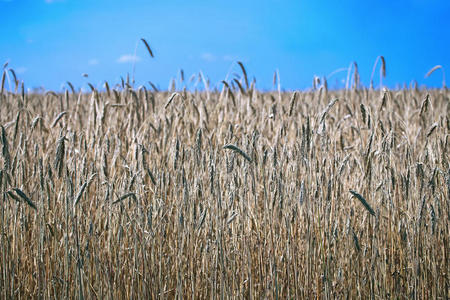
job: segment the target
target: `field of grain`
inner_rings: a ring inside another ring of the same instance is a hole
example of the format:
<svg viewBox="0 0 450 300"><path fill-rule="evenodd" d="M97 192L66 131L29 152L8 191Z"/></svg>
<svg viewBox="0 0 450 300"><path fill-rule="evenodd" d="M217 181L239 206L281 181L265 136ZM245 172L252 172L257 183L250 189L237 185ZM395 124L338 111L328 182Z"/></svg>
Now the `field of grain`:
<svg viewBox="0 0 450 300"><path fill-rule="evenodd" d="M310 299L316 298L415 299L445 299L449 297L449 262L450 170L449 166L450 92L446 89L420 89L382 90L355 86L336 91L327 90L326 84L316 79L313 90L300 92L261 92L244 76L223 86L223 90L157 92L149 87L132 88L126 83L100 91L85 93L70 89L65 93L24 93L18 84L16 93L8 92L3 79L0 103L1 144L0 173L1 204L0 219L0 298L161 299L183 298Z"/></svg>

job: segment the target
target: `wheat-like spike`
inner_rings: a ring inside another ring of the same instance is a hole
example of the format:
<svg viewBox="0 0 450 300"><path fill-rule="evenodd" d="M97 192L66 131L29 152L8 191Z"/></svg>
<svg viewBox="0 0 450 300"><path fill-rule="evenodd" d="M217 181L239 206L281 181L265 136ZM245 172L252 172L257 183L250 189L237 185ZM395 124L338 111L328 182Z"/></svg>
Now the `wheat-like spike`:
<svg viewBox="0 0 450 300"><path fill-rule="evenodd" d="M179 93L175 92L173 93L172 93L167 102L168 103L166 103L164 108L167 109L167 108L171 103L174 100L175 96L180 95Z"/></svg>
<svg viewBox="0 0 450 300"><path fill-rule="evenodd" d="M381 65L382 63L380 70L380 83L381 85L381 80L386 77L386 62L384 57L382 56L378 56L376 59L374 64L373 67L370 79L370 87L373 88L373 78L378 61L381 60Z"/></svg>
<svg viewBox="0 0 450 300"><path fill-rule="evenodd" d="M435 66L429 70L425 76L425 78L429 77L432 73L439 69L443 70L442 71L442 87L445 88L446 86L445 78L445 74L444 67L441 65L437 65Z"/></svg>
<svg viewBox="0 0 450 300"><path fill-rule="evenodd" d="M153 184L156 185L156 181L154 176L150 169L149 168L147 164L145 159L145 155L149 153L145 148L143 145L139 145L141 146L141 150L142 160L143 167L149 176ZM152 125L151 125L153 128L156 133L157 131L157 129Z"/></svg>
<svg viewBox="0 0 450 300"><path fill-rule="evenodd" d="M0 126L1 128L1 132L2 150L2 154L5 161L5 167L6 169L10 169L11 165L11 157L9 151L9 145L7 140L5 128L2 126Z"/></svg>
<svg viewBox="0 0 450 300"><path fill-rule="evenodd" d="M150 81L148 82L149 84L155 92L159 92L159 90L156 86L155 84L154 84Z"/></svg>
<svg viewBox="0 0 450 300"><path fill-rule="evenodd" d="M137 201L137 199L135 193L128 193L122 196L112 203L112 204L116 204L130 197L134 198L132 199L136 201Z"/></svg>
<svg viewBox="0 0 450 300"><path fill-rule="evenodd" d="M91 89L92 92L95 92L96 90L94 86L90 83L87 83L87 84Z"/></svg>
<svg viewBox="0 0 450 300"><path fill-rule="evenodd" d="M2 76L1 83L0 96L3 95L4 88L6 76L6 72L4 69Z"/></svg>
<svg viewBox="0 0 450 300"><path fill-rule="evenodd" d="M236 146L232 144L228 144L222 147L225 149L229 149L234 151L238 153L251 163L252 161L252 159L242 150Z"/></svg>
<svg viewBox="0 0 450 300"><path fill-rule="evenodd" d="M226 86L229 91L231 89L228 83L229 82L227 82L224 80L220 81Z"/></svg>
<svg viewBox="0 0 450 300"><path fill-rule="evenodd" d="M73 84L71 82L67 81L67 83L69 86L73 94L75 94L75 90Z"/></svg>
<svg viewBox="0 0 450 300"><path fill-rule="evenodd" d="M442 65L437 65L433 67L426 73L425 78L429 77L432 73L439 69L442 69L443 68Z"/></svg>
<svg viewBox="0 0 450 300"><path fill-rule="evenodd" d="M64 98L66 105L67 108L69 108L69 97L70 99L69 91L66 89L64 92Z"/></svg>
<svg viewBox="0 0 450 300"><path fill-rule="evenodd" d="M154 58L154 55L149 45L145 39L143 38L141 38L142 43L143 42L147 49L151 57Z"/></svg>
<svg viewBox="0 0 450 300"><path fill-rule="evenodd" d="M296 99L298 95L298 92L296 91L292 94L290 104L289 116L292 116L294 106Z"/></svg>
<svg viewBox="0 0 450 300"><path fill-rule="evenodd" d="M339 99L335 98L337 99L333 99L322 112L321 114L321 118L319 123L322 123L325 119L325 118L329 111L335 104Z"/></svg>
<svg viewBox="0 0 450 300"><path fill-rule="evenodd" d="M438 126L438 123L436 122L434 123L433 123L428 132L426 136L428 138L435 130Z"/></svg>
<svg viewBox="0 0 450 300"><path fill-rule="evenodd" d="M351 190L349 190L350 193L360 201L369 212L371 215L375 216L375 212L374 211L367 202L364 197L355 191Z"/></svg>
<svg viewBox="0 0 450 300"><path fill-rule="evenodd" d="M359 71L358 70L358 66L356 62L354 62L354 78L353 80L354 88L358 88L360 81Z"/></svg>
<svg viewBox="0 0 450 300"><path fill-rule="evenodd" d="M57 171L58 169L58 176L60 177L62 176L64 153L65 155L65 136L63 136L58 139L57 144L56 154L54 163L54 167Z"/></svg>
<svg viewBox="0 0 450 300"><path fill-rule="evenodd" d="M427 94L421 105L421 108L419 116L424 116L422 115L428 111L429 104L430 102L429 98L430 96L431 95Z"/></svg>
<svg viewBox="0 0 450 300"><path fill-rule="evenodd" d="M359 243L358 238L353 228L352 229L352 235L355 247L358 253L361 250L360 247Z"/></svg>
<svg viewBox="0 0 450 300"><path fill-rule="evenodd" d="M98 173L93 173L89 178L80 188L80 189L75 198L75 200L73 204L73 207L75 207L81 198L86 188L89 187L90 184L94 178L97 174Z"/></svg>
<svg viewBox="0 0 450 300"><path fill-rule="evenodd" d="M19 127L19 123L20 119L21 111L19 110L16 116L14 131L13 140L13 144L15 143L17 136Z"/></svg>
<svg viewBox="0 0 450 300"><path fill-rule="evenodd" d="M182 69L180 69L180 78L181 82L184 82L185 78L184 74L184 70Z"/></svg>
<svg viewBox="0 0 450 300"><path fill-rule="evenodd" d="M242 71L244 76L244 80L246 85L246 89L248 90L249 86L247 74L246 70L242 62L239 61L237 62L240 67Z"/></svg>
<svg viewBox="0 0 450 300"><path fill-rule="evenodd" d="M59 113L52 123L51 127L54 128L60 119L66 114L68 113L66 111L62 111L64 112Z"/></svg>
<svg viewBox="0 0 450 300"><path fill-rule="evenodd" d="M385 78L386 76L386 62L384 56L380 56L381 62L382 60L381 73L382 77Z"/></svg>
<svg viewBox="0 0 450 300"><path fill-rule="evenodd" d="M18 80L15 72L11 67L9 70L10 72L13 76L14 82L17 89L18 81Z"/></svg>
<svg viewBox="0 0 450 300"><path fill-rule="evenodd" d="M245 95L246 94L244 89L239 81L235 78L235 79L232 80L238 85L238 86L241 93L241 94Z"/></svg>
<svg viewBox="0 0 450 300"><path fill-rule="evenodd" d="M77 203L78 203L81 198L84 191L87 185L87 182L85 182L81 187L75 198L75 200L73 204L73 207L75 207Z"/></svg>
<svg viewBox="0 0 450 300"><path fill-rule="evenodd" d="M110 91L110 87L107 81L106 80L104 84L107 92L107 96L110 97L111 95Z"/></svg>
<svg viewBox="0 0 450 300"><path fill-rule="evenodd" d="M235 108L236 106L236 104L234 95L230 86L225 80L220 81L224 84L227 89L227 91L231 97L233 105L234 105Z"/></svg>
<svg viewBox="0 0 450 300"><path fill-rule="evenodd" d="M36 206L23 191L18 188L13 188L14 191L31 207L36 210L37 210L37 208Z"/></svg>
<svg viewBox="0 0 450 300"><path fill-rule="evenodd" d="M366 122L366 109L363 103L360 104L360 109L364 125Z"/></svg>

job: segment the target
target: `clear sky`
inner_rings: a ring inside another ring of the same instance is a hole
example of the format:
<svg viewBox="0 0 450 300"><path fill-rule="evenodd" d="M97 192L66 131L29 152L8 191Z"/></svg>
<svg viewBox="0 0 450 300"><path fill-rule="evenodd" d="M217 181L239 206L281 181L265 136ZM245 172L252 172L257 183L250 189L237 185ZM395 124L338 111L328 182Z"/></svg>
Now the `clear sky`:
<svg viewBox="0 0 450 300"><path fill-rule="evenodd" d="M42 86L48 89L60 90L65 81L72 81L76 87L86 87L87 81L100 88L104 80L115 83L120 82L120 77L133 72L133 58L136 50L135 78L138 85L150 81L167 90L171 78L179 78L179 70L183 68L186 78L201 70L214 84L225 78L228 72L240 72L236 60L243 61L251 78L256 77L258 88L271 89L274 70L279 69L282 87L286 89L305 89L311 87L313 75L326 76L337 69L346 68L355 60L358 64L362 83L368 86L374 61L378 55L384 55L387 63L387 76L384 82L391 87L417 80L420 85L441 86L442 74L440 69L427 78L423 77L431 67L440 64L450 72L450 0L391 0L369 1L353 0L331 1L320 0L308 1L303 0L217 1L178 1L48 0L0 0L0 65L7 61L28 88ZM329 87L338 86L346 77L346 72L339 72L329 78ZM146 38L156 57L151 59L139 38ZM83 73L89 74L89 78L81 77ZM374 82L378 86L378 74Z"/></svg>

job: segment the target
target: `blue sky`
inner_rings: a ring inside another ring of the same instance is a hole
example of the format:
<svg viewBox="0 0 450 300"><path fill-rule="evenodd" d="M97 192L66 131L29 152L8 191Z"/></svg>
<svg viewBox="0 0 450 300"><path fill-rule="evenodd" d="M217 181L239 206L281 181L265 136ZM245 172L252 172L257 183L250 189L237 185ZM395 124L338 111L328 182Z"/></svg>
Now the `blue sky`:
<svg viewBox="0 0 450 300"><path fill-rule="evenodd" d="M163 89L167 89L171 78L179 78L179 70L183 68L186 78L201 71L215 84L226 77L227 73L240 72L236 63L238 59L244 63L251 78L255 77L259 88L272 89L273 72L278 69L282 87L286 89L306 89L311 87L313 75L326 76L337 69L346 68L355 60L358 64L362 83L368 85L374 61L378 55L384 55L387 63L387 76L384 82L391 87L417 80L419 85L442 86L441 69L424 79L425 72L438 64L450 69L450 0L376 1L345 0L341 1L280 1L272 0L250 1L181 1L31 0L0 0L0 64L8 62L28 88L43 86L48 89L60 90L65 81L71 81L77 87L86 87L87 81L100 88L104 80L117 84L121 77L133 72L133 58L136 50L135 76L137 85L152 81ZM329 78L329 86L339 86L346 77L346 72L339 72ZM156 57L151 59L139 38L146 38ZM87 78L80 76L84 73L89 74ZM377 86L379 76L374 77Z"/></svg>

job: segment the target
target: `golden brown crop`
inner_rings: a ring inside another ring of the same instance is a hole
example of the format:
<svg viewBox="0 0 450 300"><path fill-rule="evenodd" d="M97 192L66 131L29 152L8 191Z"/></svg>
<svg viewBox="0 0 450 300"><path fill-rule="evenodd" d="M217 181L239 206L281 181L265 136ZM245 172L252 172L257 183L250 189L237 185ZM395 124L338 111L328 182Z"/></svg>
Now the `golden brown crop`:
<svg viewBox="0 0 450 300"><path fill-rule="evenodd" d="M290 93L258 91L246 80L226 83L222 91L190 92L150 92L145 89L107 88L107 92L78 93L72 88L72 93L14 94L2 90L0 120L2 127L0 170L1 209L0 216L0 298L145 298L212 298L225 297L298 299L329 298L419 298L449 298L449 218L450 171L448 158L450 93L444 88L439 90L411 89L383 91L355 87L339 91L328 91L325 83L314 91Z"/></svg>

